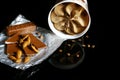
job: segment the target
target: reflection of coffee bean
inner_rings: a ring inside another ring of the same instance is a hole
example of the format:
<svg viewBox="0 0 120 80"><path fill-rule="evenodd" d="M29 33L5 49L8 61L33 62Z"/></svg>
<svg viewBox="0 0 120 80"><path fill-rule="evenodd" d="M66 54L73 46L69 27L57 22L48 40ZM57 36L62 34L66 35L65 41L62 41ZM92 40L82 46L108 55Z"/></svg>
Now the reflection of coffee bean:
<svg viewBox="0 0 120 80"><path fill-rule="evenodd" d="M80 33L87 27L89 21L89 17L87 12L84 8L79 5L74 3L69 2L67 3L63 3L56 6L51 13L50 17L52 22L54 26L58 31L62 31L64 33L72 35Z"/></svg>

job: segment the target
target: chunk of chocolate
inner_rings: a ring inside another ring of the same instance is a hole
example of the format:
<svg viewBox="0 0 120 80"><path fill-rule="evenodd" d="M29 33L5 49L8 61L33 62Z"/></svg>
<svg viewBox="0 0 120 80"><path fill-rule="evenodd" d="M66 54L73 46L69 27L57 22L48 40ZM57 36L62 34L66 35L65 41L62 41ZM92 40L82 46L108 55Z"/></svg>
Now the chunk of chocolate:
<svg viewBox="0 0 120 80"><path fill-rule="evenodd" d="M20 48L22 48L22 44L19 43L19 41L21 38L22 37L26 36L27 34L30 38L30 44L34 45L38 50L41 48L45 48L46 46L46 44L45 44L36 37L31 33L25 34L18 34L18 33L14 35L13 36L8 38L5 42L7 44L6 48L7 46L6 51L6 53L12 55L16 52L18 52L16 51ZM36 53L32 48L31 50L30 46L28 46L23 49L23 50L26 55L34 55Z"/></svg>
<svg viewBox="0 0 120 80"><path fill-rule="evenodd" d="M32 32L36 30L36 25L32 22L28 22L26 23L20 24L11 26L7 26L6 30L6 34L9 36L13 35L19 32L22 33L28 33Z"/></svg>
<svg viewBox="0 0 120 80"><path fill-rule="evenodd" d="M7 44L6 47L6 53L10 55L14 55L18 50L19 48L17 44L16 43L14 44Z"/></svg>

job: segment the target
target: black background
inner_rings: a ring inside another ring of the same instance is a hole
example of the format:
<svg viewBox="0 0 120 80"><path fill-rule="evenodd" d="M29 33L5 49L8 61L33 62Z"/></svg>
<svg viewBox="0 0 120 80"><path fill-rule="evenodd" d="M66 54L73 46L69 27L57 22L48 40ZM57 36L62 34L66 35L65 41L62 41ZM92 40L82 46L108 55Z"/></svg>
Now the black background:
<svg viewBox="0 0 120 80"><path fill-rule="evenodd" d="M106 75L105 73L108 71L107 68L106 64L108 64L107 61L103 61L105 60L104 53L104 42L103 44L104 36L104 28L101 26L104 26L105 20L100 20L103 18L101 17L104 13L101 12L102 7L103 8L104 4L102 4L103 6L101 7L99 2L96 0L88 0L88 6L90 13L92 21L91 20L91 25L89 30L86 34L90 36L90 39L88 40L88 44L89 42L96 45L96 46L94 49L88 48L85 49L86 55L84 60L82 64L81 64L77 67L73 69L67 70L63 70L55 68L49 64L48 60L49 58L44 61L43 63L30 68L30 69L23 71L12 68L4 64L0 63L0 79L9 80L40 80L41 78L46 80L47 79L55 80L58 79L76 80L79 79L95 79L100 78L98 79L105 77ZM0 6L0 11L1 9L0 16L0 31L2 31L6 26L10 24L12 20L13 20L20 14L24 15L25 17L33 22L37 25L39 26L50 30L47 22L48 14L53 5L55 4L56 0L52 0L34 1L36 0L26 2L17 0L19 1L11 2L9 4L8 0L6 5L6 2L2 3L0 3L2 6ZM32 73L30 72L35 71Z"/></svg>

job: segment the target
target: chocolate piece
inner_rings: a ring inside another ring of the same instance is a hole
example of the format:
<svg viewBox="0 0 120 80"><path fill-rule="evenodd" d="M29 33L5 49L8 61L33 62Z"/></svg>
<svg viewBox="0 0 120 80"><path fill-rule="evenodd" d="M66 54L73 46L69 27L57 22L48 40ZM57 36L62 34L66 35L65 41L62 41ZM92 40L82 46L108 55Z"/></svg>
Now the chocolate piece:
<svg viewBox="0 0 120 80"><path fill-rule="evenodd" d="M32 34L29 34L29 35L31 39L31 43L37 48L42 48L46 47L46 45L38 39Z"/></svg>
<svg viewBox="0 0 120 80"><path fill-rule="evenodd" d="M34 46L38 48L45 47L46 45L38 39L31 33L26 34L20 34L18 33L14 35L13 36L8 38L5 42L6 44L17 43L17 40L18 42L21 36L21 35L25 36L23 35L29 35L31 40L31 43L35 45Z"/></svg>
<svg viewBox="0 0 120 80"><path fill-rule="evenodd" d="M6 32L8 36L14 35L14 34L19 32L24 33L28 33L32 32L36 30L36 25L35 24L31 22L27 22L27 23L15 25L13 26L9 26L6 28Z"/></svg>
<svg viewBox="0 0 120 80"><path fill-rule="evenodd" d="M34 51L29 47L25 47L24 49L25 55L30 56L32 56L37 53Z"/></svg>
<svg viewBox="0 0 120 80"><path fill-rule="evenodd" d="M17 44L7 44L6 47L6 53L10 55L14 55L18 50L19 48Z"/></svg>
<svg viewBox="0 0 120 80"><path fill-rule="evenodd" d="M16 54L19 49L19 48L17 44L7 44L6 48L6 52L7 54L12 55ZM35 53L33 50L28 47L25 47L24 50L24 54L28 55L29 56L33 56Z"/></svg>
<svg viewBox="0 0 120 80"><path fill-rule="evenodd" d="M12 55L16 52L18 51L16 50L18 50L20 46L17 46L22 44L19 44L19 41L22 36L24 36L28 35L29 36L31 40L30 44L33 44L39 51L40 48L44 48L47 46L45 44L36 37L31 33L25 34L20 34L18 33L14 35L13 36L8 38L5 42L7 44L6 53ZM36 52L31 48L29 47L31 46L28 46L23 49L23 50L26 55L34 55ZM22 47L21 46L21 48L22 48Z"/></svg>
<svg viewBox="0 0 120 80"><path fill-rule="evenodd" d="M42 48L45 48L46 46L43 42L36 38L33 34L29 34L31 40L31 44L33 44L38 50ZM25 48L24 47L25 54L29 56L35 54L36 52L29 46Z"/></svg>
<svg viewBox="0 0 120 80"><path fill-rule="evenodd" d="M17 43L18 39L19 41L20 33L18 33L14 35L10 37L9 36L5 42L5 44L10 44Z"/></svg>

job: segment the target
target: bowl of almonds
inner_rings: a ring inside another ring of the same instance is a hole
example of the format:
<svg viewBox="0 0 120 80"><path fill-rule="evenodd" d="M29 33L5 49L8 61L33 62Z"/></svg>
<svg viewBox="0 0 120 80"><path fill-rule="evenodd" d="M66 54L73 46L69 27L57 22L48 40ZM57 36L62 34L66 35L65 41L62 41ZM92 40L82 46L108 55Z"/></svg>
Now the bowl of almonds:
<svg viewBox="0 0 120 80"><path fill-rule="evenodd" d="M48 23L51 30L57 35L63 38L72 39L78 38L84 35L89 29L91 21L91 18L89 13L88 8L81 5L77 2L74 1L74 3L72 0L70 1L62 1L53 6L48 15Z"/></svg>

